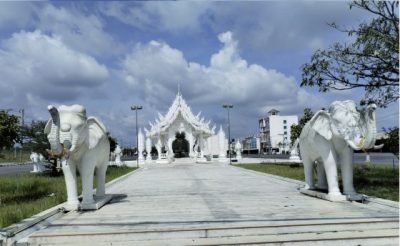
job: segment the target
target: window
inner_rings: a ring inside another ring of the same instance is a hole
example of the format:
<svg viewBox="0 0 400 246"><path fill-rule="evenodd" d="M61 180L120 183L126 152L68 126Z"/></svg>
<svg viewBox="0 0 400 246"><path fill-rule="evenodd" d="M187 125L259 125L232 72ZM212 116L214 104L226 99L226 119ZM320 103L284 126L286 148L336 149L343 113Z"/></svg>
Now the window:
<svg viewBox="0 0 400 246"><path fill-rule="evenodd" d="M286 124L288 122L285 120L283 120L283 124Z"/></svg>
<svg viewBox="0 0 400 246"><path fill-rule="evenodd" d="M287 129L287 126L282 127L285 129Z"/></svg>
<svg viewBox="0 0 400 246"><path fill-rule="evenodd" d="M286 132L285 130L284 135L287 135L287 131Z"/></svg>

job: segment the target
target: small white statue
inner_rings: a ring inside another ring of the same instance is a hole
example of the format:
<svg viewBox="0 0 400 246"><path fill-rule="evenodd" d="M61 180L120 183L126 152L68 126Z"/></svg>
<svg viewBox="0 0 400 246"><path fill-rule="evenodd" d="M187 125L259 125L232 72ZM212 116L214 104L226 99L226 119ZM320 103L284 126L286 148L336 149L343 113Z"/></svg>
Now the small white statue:
<svg viewBox="0 0 400 246"><path fill-rule="evenodd" d="M45 127L44 131L48 138L51 148L48 152L51 157L61 159L67 190L67 201L66 210L87 209L97 209L93 195L93 183L94 173L96 169L96 181L97 185L96 194L96 201L105 198L105 176L109 161L110 146L105 126L98 120L93 117L87 117L85 108L80 105L67 106L63 105L57 108L51 105L47 106L51 116ZM76 171L77 167L80 173L82 181L82 203L79 205L76 177Z"/></svg>
<svg viewBox="0 0 400 246"><path fill-rule="evenodd" d="M289 159L292 160L300 160L300 159L298 151L299 139L297 138L294 143L290 151L290 155Z"/></svg>
<svg viewBox="0 0 400 246"><path fill-rule="evenodd" d="M38 164L39 162L39 155L35 152L31 152L30 159L32 161L33 165L33 171L31 172L35 173L40 172L40 169Z"/></svg>
<svg viewBox="0 0 400 246"><path fill-rule="evenodd" d="M117 145L114 151L115 159L115 165L120 166L124 165L123 164L122 160L121 162L122 151L119 145Z"/></svg>
<svg viewBox="0 0 400 246"><path fill-rule="evenodd" d="M242 156L241 154L242 148L242 144L241 146L240 140L237 140L235 146L236 158L238 161L242 160Z"/></svg>

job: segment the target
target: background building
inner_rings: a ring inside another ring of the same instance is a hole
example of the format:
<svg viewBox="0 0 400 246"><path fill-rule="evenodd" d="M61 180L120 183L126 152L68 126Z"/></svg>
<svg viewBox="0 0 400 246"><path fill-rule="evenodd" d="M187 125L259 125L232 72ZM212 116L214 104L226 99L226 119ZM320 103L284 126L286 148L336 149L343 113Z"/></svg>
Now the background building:
<svg viewBox="0 0 400 246"><path fill-rule="evenodd" d="M259 154L260 152L261 144L259 135L252 135L254 136L249 136L243 139L242 142L243 154Z"/></svg>
<svg viewBox="0 0 400 246"><path fill-rule="evenodd" d="M298 124L298 117L295 115L285 116L281 116L278 110L273 109L268 112L268 116L259 120L260 134L260 145L262 153L280 153L289 151L290 147L290 136L291 134L290 129L292 124Z"/></svg>

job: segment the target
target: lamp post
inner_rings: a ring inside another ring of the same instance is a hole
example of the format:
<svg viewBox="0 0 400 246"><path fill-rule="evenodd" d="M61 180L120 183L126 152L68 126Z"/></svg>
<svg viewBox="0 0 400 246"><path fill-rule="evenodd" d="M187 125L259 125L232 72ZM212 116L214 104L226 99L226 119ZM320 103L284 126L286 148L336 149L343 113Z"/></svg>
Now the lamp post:
<svg viewBox="0 0 400 246"><path fill-rule="evenodd" d="M138 156L139 158L138 142L138 126L137 115L137 111L142 109L142 106L138 105L133 105L135 106L131 106L131 110L135 110L136 118L136 138L137 142L136 146L137 150L137 169L139 166L139 160Z"/></svg>
<svg viewBox="0 0 400 246"><path fill-rule="evenodd" d="M227 109L228 117L228 141L229 157L229 163L231 166L231 148L230 144L231 140L230 131L230 115L229 110L234 107L233 106L232 104L222 104L223 108Z"/></svg>

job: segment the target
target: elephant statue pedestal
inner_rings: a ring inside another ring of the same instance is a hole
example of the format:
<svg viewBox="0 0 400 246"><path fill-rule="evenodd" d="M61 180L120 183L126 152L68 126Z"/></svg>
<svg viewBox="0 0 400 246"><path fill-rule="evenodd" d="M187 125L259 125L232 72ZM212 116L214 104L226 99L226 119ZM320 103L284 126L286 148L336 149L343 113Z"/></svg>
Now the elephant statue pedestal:
<svg viewBox="0 0 400 246"><path fill-rule="evenodd" d="M106 195L101 197L98 197L94 196L94 201L93 203L89 203L85 204L86 203L81 203L79 207L80 210L97 210L99 209L107 203L113 198L113 196L109 194Z"/></svg>
<svg viewBox="0 0 400 246"><path fill-rule="evenodd" d="M337 194L339 195L331 195L326 193L326 191L315 189L317 190L308 189L304 188L300 188L300 193L310 196L326 200L334 202L347 201L362 201L367 197L361 194L345 195Z"/></svg>

